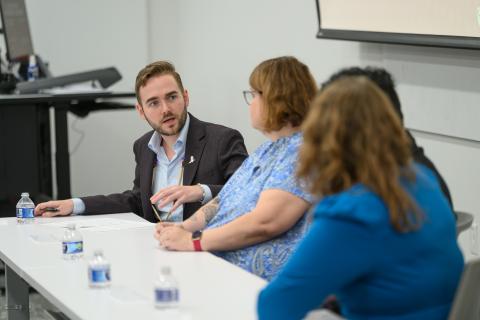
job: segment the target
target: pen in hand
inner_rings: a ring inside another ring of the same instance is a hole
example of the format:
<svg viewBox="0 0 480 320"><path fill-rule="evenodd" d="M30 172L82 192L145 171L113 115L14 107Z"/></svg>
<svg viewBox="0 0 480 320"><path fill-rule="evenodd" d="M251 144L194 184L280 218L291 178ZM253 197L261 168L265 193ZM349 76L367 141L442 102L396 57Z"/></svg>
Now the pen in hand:
<svg viewBox="0 0 480 320"><path fill-rule="evenodd" d="M163 219L161 218L159 213L157 209L155 204L152 203L151 205L154 213L157 218L159 221L160 222L167 222L172 213L172 209L169 210L165 219Z"/></svg>
<svg viewBox="0 0 480 320"><path fill-rule="evenodd" d="M155 205L156 204L151 204L153 211L159 221L162 222L162 220L159 214Z"/></svg>
<svg viewBox="0 0 480 320"><path fill-rule="evenodd" d="M188 162L184 159L182 160L179 178L178 181L178 185L181 186L183 182L183 180L184 170L186 165L194 162L195 160L194 156L192 155L190 158L190 162L186 163ZM163 220L162 220L158 211L155 204L152 203L151 205L154 212L157 218L160 222L167 222L171 215L173 211L173 205L172 207L168 212L166 218Z"/></svg>

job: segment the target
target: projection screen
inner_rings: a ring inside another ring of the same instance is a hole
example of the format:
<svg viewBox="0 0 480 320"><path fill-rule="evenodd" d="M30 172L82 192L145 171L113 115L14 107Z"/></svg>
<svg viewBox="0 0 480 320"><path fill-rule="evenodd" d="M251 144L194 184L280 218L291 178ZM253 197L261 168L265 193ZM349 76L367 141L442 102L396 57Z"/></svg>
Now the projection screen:
<svg viewBox="0 0 480 320"><path fill-rule="evenodd" d="M319 25L318 38L325 38L377 42L423 45L432 46L480 49L480 0L344 0L316 0Z"/></svg>

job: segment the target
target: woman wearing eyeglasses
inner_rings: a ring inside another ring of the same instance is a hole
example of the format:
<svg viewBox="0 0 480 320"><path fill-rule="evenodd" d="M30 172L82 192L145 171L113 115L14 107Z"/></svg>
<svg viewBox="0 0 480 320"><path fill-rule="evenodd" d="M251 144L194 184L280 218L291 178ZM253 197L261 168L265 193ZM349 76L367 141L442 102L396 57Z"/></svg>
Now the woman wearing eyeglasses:
<svg viewBox="0 0 480 320"><path fill-rule="evenodd" d="M306 213L312 202L311 196L302 189L295 177L298 149L302 142L302 135L299 129L309 109L310 103L316 92L316 83L307 66L292 57L281 57L262 62L253 71L250 77L251 90L244 92L244 96L249 107L252 126L263 133L270 140L263 144L246 160L225 185L217 197L204 206L189 219L180 224L158 223L156 229L155 236L163 247L170 250L211 251L223 258L249 271L269 280L274 276L288 258L305 231L307 223Z"/></svg>
<svg viewBox="0 0 480 320"><path fill-rule="evenodd" d="M310 309L317 308L329 294L335 294L342 308L342 314L348 319L387 319L391 320L446 319L463 267L463 258L456 241L455 222L447 198L443 195L438 181L433 172L421 165L412 162L408 138L389 100L379 88L365 77L346 77L336 81L326 87L314 101L311 112L303 125L304 143L300 150L298 174L306 183L312 194L324 196L313 210L314 219L307 234L295 252L278 275L260 294L258 304L259 319L302 319Z"/></svg>

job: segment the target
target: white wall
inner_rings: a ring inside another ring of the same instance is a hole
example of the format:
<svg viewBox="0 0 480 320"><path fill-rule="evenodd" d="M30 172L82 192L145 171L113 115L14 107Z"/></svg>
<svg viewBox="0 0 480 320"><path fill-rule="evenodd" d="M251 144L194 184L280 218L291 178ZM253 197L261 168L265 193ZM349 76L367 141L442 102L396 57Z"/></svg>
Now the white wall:
<svg viewBox="0 0 480 320"><path fill-rule="evenodd" d="M265 59L282 55L294 55L309 65L318 82L322 82L332 73L342 67L354 65L375 65L384 67L392 72L396 79L404 108L406 125L411 128L480 140L480 127L476 124L480 116L480 65L478 61L479 51L373 44L315 39L317 27L315 0L269 0L257 1L211 0L207 1L189 0L151 0L151 17L165 10L173 13L168 21L150 20L151 33L159 36L151 38L152 57L173 60L182 74L191 98L191 111L203 119L226 124L239 129L243 133L250 152L265 139L250 127L246 105L240 92L248 87L248 77L255 65ZM477 199L480 177L480 143L447 138L429 134L417 135L420 143L445 177L454 198L454 204L457 209L473 212L480 218L480 204ZM466 249L467 233L460 240Z"/></svg>
<svg viewBox="0 0 480 320"><path fill-rule="evenodd" d="M148 62L148 36L147 5L145 0L130 1L126 0L84 0L80 1L66 0L27 0L26 3L35 51L50 63L50 69L55 76L112 66L117 67L124 78L112 87L115 90L133 91L136 73ZM71 155L71 171L72 193L75 196L114 192L131 188L134 175L134 160L132 150L133 141L149 129L133 110L121 111L95 111L83 120L69 114L69 139Z"/></svg>

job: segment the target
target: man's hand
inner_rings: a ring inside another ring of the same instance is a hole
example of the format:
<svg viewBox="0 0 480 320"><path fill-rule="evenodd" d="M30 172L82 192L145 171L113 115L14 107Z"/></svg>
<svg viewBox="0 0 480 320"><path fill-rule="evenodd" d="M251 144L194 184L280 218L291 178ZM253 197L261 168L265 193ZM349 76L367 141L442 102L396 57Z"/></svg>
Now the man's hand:
<svg viewBox="0 0 480 320"><path fill-rule="evenodd" d="M65 216L71 214L73 210L73 199L68 199L66 200L50 201L38 204L35 208L34 212L35 216L49 217L60 216Z"/></svg>
<svg viewBox="0 0 480 320"><path fill-rule="evenodd" d="M203 192L202 186L197 185L192 186L172 186L162 189L150 198L151 203L156 204L158 208L161 208L172 202L174 203L170 211L172 212L178 208L181 204L198 201L202 198Z"/></svg>
<svg viewBox="0 0 480 320"><path fill-rule="evenodd" d="M166 225L166 223L157 223L155 237L159 242L160 246L168 250L177 251L194 251L192 239L192 233L187 231L182 228L181 224L174 224Z"/></svg>

